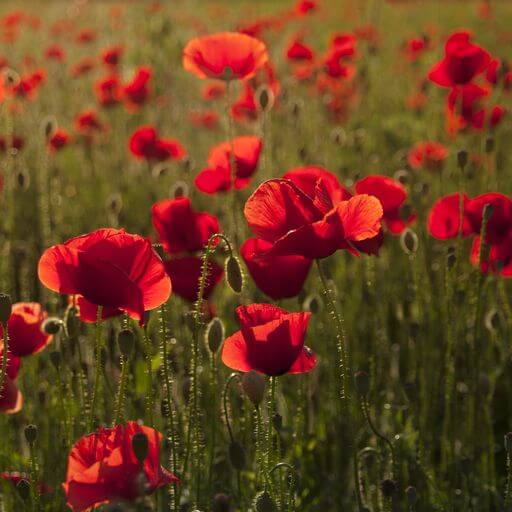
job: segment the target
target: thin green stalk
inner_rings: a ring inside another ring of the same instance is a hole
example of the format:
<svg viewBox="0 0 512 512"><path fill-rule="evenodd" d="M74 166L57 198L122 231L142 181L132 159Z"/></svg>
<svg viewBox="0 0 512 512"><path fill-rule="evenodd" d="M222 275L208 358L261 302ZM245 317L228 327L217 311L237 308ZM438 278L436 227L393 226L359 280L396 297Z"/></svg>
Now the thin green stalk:
<svg viewBox="0 0 512 512"><path fill-rule="evenodd" d="M98 305L97 314L95 344L95 374L93 391L88 423L88 431L91 432L93 428L95 408L97 403L100 386L100 377L102 373L101 367L102 363L101 359L102 337L102 313L103 307Z"/></svg>
<svg viewBox="0 0 512 512"><path fill-rule="evenodd" d="M151 344L146 327L144 330L144 346L146 365L146 371L148 383L148 386L146 398L146 420L149 426L154 426L154 403L153 380L152 363Z"/></svg>
<svg viewBox="0 0 512 512"><path fill-rule="evenodd" d="M124 418L124 404L126 383L128 362L125 356L121 355L121 373L119 382L118 391L115 403L115 417L113 425L114 426L118 425L123 422Z"/></svg>
<svg viewBox="0 0 512 512"><path fill-rule="evenodd" d="M0 393L2 393L6 375L8 362L9 350L9 341L8 322L2 323L3 333L3 342L2 363L0 377Z"/></svg>

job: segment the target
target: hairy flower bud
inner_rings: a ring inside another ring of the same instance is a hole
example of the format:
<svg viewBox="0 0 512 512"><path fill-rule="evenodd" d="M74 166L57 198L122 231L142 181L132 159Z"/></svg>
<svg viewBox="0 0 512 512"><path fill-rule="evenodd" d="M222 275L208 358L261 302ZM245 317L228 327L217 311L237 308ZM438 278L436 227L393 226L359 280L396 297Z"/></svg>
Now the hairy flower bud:
<svg viewBox="0 0 512 512"><path fill-rule="evenodd" d="M233 292L238 294L241 293L243 286L243 275L240 263L237 257L231 255L226 259L225 266L226 280L229 286Z"/></svg>
<svg viewBox="0 0 512 512"><path fill-rule="evenodd" d="M242 380L242 387L244 391L256 408L262 401L264 397L265 389L265 380L260 374L253 370L251 370L243 375Z"/></svg>
<svg viewBox="0 0 512 512"><path fill-rule="evenodd" d="M225 336L225 331L223 323L221 319L215 316L209 323L206 329L205 334L205 340L207 345L212 353L216 353L223 341Z"/></svg>

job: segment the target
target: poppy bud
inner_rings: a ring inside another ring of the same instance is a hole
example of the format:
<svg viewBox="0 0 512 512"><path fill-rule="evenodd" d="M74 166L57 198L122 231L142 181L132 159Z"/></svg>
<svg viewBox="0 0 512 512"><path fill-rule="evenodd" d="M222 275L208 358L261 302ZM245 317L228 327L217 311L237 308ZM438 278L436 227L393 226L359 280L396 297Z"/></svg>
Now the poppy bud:
<svg viewBox="0 0 512 512"><path fill-rule="evenodd" d="M262 112L267 112L271 110L274 104L274 96L273 92L267 85L263 84L256 91L257 104Z"/></svg>
<svg viewBox="0 0 512 512"><path fill-rule="evenodd" d="M292 114L296 117L299 115L302 109L302 104L298 102L294 102L292 106Z"/></svg>
<svg viewBox="0 0 512 512"><path fill-rule="evenodd" d="M20 496L24 501L28 501L30 498L30 484L27 479L23 478L21 478L17 484L16 487L18 492Z"/></svg>
<svg viewBox="0 0 512 512"><path fill-rule="evenodd" d="M277 512L277 507L273 499L270 494L266 491L262 491L256 495L253 506L256 512Z"/></svg>
<svg viewBox="0 0 512 512"><path fill-rule="evenodd" d="M418 248L418 237L416 233L410 228L406 228L402 233L400 237L400 244L404 252L409 255L412 255L416 253Z"/></svg>
<svg viewBox="0 0 512 512"><path fill-rule="evenodd" d="M279 432L280 430L281 432L283 422L282 415L278 413L275 413L272 418L272 424L275 430Z"/></svg>
<svg viewBox="0 0 512 512"><path fill-rule="evenodd" d="M508 432L504 437L504 443L505 449L508 455L508 457L512 458L512 432Z"/></svg>
<svg viewBox="0 0 512 512"><path fill-rule="evenodd" d="M67 333L70 338L74 338L78 335L79 331L79 320L77 315L78 311L75 307L69 307L66 313L65 320L65 324Z"/></svg>
<svg viewBox="0 0 512 512"><path fill-rule="evenodd" d="M168 173L169 167L164 163L158 163L152 167L151 174L153 178L157 179L164 175Z"/></svg>
<svg viewBox="0 0 512 512"><path fill-rule="evenodd" d="M194 165L194 161L190 156L186 156L182 158L181 163L181 168L182 166L184 173L188 173L193 169Z"/></svg>
<svg viewBox="0 0 512 512"><path fill-rule="evenodd" d="M27 441L30 445L34 444L38 436L38 429L36 425L31 424L26 426L24 431L25 437Z"/></svg>
<svg viewBox="0 0 512 512"><path fill-rule="evenodd" d="M414 505L416 504L418 500L418 496L416 488L412 486L408 486L405 491L406 495L409 505L413 506Z"/></svg>
<svg viewBox="0 0 512 512"><path fill-rule="evenodd" d="M133 348L135 344L135 337L133 331L130 329L122 329L118 334L118 338L117 338L119 349L124 358L129 358L132 352Z"/></svg>
<svg viewBox="0 0 512 512"><path fill-rule="evenodd" d="M229 446L229 458L232 465L235 469L239 470L243 470L246 465L246 459L245 450L243 446L237 441L233 441Z"/></svg>
<svg viewBox="0 0 512 512"><path fill-rule="evenodd" d="M397 486L396 482L390 479L384 479L381 483L381 490L384 496L388 498L390 498L394 495L397 490Z"/></svg>
<svg viewBox="0 0 512 512"><path fill-rule="evenodd" d="M499 312L495 309L492 309L486 314L485 319L485 324L486 328L490 331L493 332L499 329L501 324Z"/></svg>
<svg viewBox="0 0 512 512"><path fill-rule="evenodd" d="M449 254L448 252L446 263L447 263L447 267L451 269L452 268L453 268L456 262L457 258L455 253L451 252Z"/></svg>
<svg viewBox="0 0 512 512"><path fill-rule="evenodd" d="M142 432L138 432L133 435L132 440L132 448L133 452L139 463L139 464L143 464L148 454L148 439L146 435Z"/></svg>
<svg viewBox="0 0 512 512"><path fill-rule="evenodd" d="M223 340L225 335L225 331L223 323L221 319L215 316L209 323L205 332L205 339L209 348L212 353L216 353L218 350Z"/></svg>
<svg viewBox="0 0 512 512"><path fill-rule="evenodd" d="M227 495L223 493L218 493L213 497L212 506L212 512L229 512L231 508L231 498Z"/></svg>
<svg viewBox="0 0 512 512"><path fill-rule="evenodd" d="M260 374L253 370L251 370L244 374L242 378L242 387L247 396L253 404L257 408L264 398L265 388L265 380Z"/></svg>
<svg viewBox="0 0 512 512"><path fill-rule="evenodd" d="M238 294L241 293L243 286L243 274L241 268L240 263L237 257L230 255L226 260L225 266L226 280L229 286L233 292Z"/></svg>
<svg viewBox="0 0 512 512"><path fill-rule="evenodd" d="M57 119L53 116L48 116L43 119L43 120L41 124L43 133L45 138L50 138L55 132L57 128Z"/></svg>
<svg viewBox="0 0 512 512"><path fill-rule="evenodd" d="M57 334L60 330L63 324L62 320L58 318L54 317L50 317L43 322L42 327L42 331L47 334L52 335Z"/></svg>
<svg viewBox="0 0 512 512"><path fill-rule="evenodd" d="M346 133L344 129L340 127L336 128L331 131L331 139L334 143L338 145L343 146L346 144L347 137Z"/></svg>
<svg viewBox="0 0 512 512"><path fill-rule="evenodd" d="M177 181L174 185L171 190L171 195L176 199L182 197L187 197L189 194L189 189L188 184L182 181Z"/></svg>
<svg viewBox="0 0 512 512"><path fill-rule="evenodd" d="M62 359L62 355L60 351L56 350L50 352L50 360L57 371L60 367L60 366Z"/></svg>
<svg viewBox="0 0 512 512"><path fill-rule="evenodd" d="M303 309L307 311L309 311L314 314L317 314L321 312L323 307L323 303L321 299L318 295L309 295L304 302Z"/></svg>
<svg viewBox="0 0 512 512"><path fill-rule="evenodd" d="M357 393L361 395L361 396L365 396L369 393L370 389L370 377L368 373L364 371L359 371L355 373L355 386Z"/></svg>
<svg viewBox="0 0 512 512"><path fill-rule="evenodd" d="M26 169L20 169L16 174L16 182L19 188L23 190L27 190L29 188L30 182L30 176Z"/></svg>
<svg viewBox="0 0 512 512"><path fill-rule="evenodd" d="M457 153L457 159L458 165L462 170L466 167L468 160L468 153L465 149L461 150Z"/></svg>
<svg viewBox="0 0 512 512"><path fill-rule="evenodd" d="M487 153L491 153L494 151L495 143L494 137L490 136L491 137L487 137L485 143L485 152Z"/></svg>
<svg viewBox="0 0 512 512"><path fill-rule="evenodd" d="M404 185L408 184L410 180L410 176L408 171L403 169L399 170L394 173L394 179Z"/></svg>
<svg viewBox="0 0 512 512"><path fill-rule="evenodd" d="M6 325L11 315L12 310L12 306L11 297L7 294L0 294L0 322L2 325Z"/></svg>
<svg viewBox="0 0 512 512"><path fill-rule="evenodd" d="M20 82L20 77L18 73L14 70L10 68L5 68L3 71L3 75L4 83L6 86L10 86L14 87L18 85Z"/></svg>

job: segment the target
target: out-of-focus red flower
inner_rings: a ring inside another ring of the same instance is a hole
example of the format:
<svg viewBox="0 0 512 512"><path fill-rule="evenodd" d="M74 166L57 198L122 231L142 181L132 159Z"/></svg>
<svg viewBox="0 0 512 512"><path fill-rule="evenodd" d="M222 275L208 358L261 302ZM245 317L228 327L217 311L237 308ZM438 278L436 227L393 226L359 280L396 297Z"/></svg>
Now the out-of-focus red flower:
<svg viewBox="0 0 512 512"><path fill-rule="evenodd" d="M208 158L208 168L200 172L195 179L195 184L198 189L204 193L213 194L222 191L230 190L232 186L231 157L231 152L233 149L233 159L235 163L236 169L234 184L236 189L242 189L248 186L252 176L256 170L262 148L262 141L259 137L253 136L242 136L236 138L231 141L224 142L211 149Z"/></svg>
<svg viewBox="0 0 512 512"><path fill-rule="evenodd" d="M238 307L236 311L241 329L224 341L222 352L222 360L225 365L234 370L245 372L252 370L271 376L279 376L287 373L292 374L305 373L311 371L316 365L317 360L315 354L308 348L304 344L311 312L292 313L270 304L253 304Z"/></svg>
<svg viewBox="0 0 512 512"><path fill-rule="evenodd" d="M133 318L142 322L144 318L144 312L153 309L166 302L171 292L171 282L167 275L160 259L153 249L150 242L141 236L129 234L123 230L101 229L92 233L73 238L62 244L51 247L44 252L38 264L38 273L40 281L49 289L65 295L81 295L91 303L108 308L116 308L127 313Z"/></svg>
<svg viewBox="0 0 512 512"><path fill-rule="evenodd" d="M56 44L49 47L45 50L45 58L49 60L54 60L58 62L64 62L66 59L66 54L64 49L59 45Z"/></svg>
<svg viewBox="0 0 512 512"><path fill-rule="evenodd" d="M208 78L221 79L239 79L244 80L252 77L268 60L268 54L264 43L252 37L239 33L225 32L193 39L186 45L183 54L183 65L185 69L202 79Z"/></svg>
<svg viewBox="0 0 512 512"><path fill-rule="evenodd" d="M4 383L0 392L0 413L9 414L14 414L18 412L22 409L23 403L23 397L21 393L17 387L15 381L6 374L4 381Z"/></svg>
<svg viewBox="0 0 512 512"><path fill-rule="evenodd" d="M224 82L217 81L209 83L204 86L201 94L203 98L208 101L213 101L221 98L225 95L226 91L226 86Z"/></svg>
<svg viewBox="0 0 512 512"><path fill-rule="evenodd" d="M473 78L485 71L490 62L490 56L488 52L471 41L471 34L467 31L459 31L451 35L448 39L445 45L445 56L442 60L435 64L428 74L428 78L433 82L442 87L453 87L470 83Z"/></svg>
<svg viewBox="0 0 512 512"><path fill-rule="evenodd" d="M160 465L160 446L163 437L158 431L129 420L126 424L110 428L100 428L92 434L84 436L74 444L69 455L66 480L63 486L68 506L75 512L83 512L101 504L119 500L133 501L140 496L151 493L163 486L179 481L174 475ZM133 436L140 433L146 435L148 442L148 454L141 467L132 447ZM142 470L145 477L141 486L139 475Z"/></svg>
<svg viewBox="0 0 512 512"><path fill-rule="evenodd" d="M147 125L138 128L131 136L129 142L129 150L136 158L156 161L163 161L173 159L180 159L186 155L186 151L176 139L159 137L158 133L155 127Z"/></svg>
<svg viewBox="0 0 512 512"><path fill-rule="evenodd" d="M244 213L250 228L256 236L272 244L271 252L280 255L300 255L311 259L328 257L339 249L348 249L357 253L356 244L378 236L380 231L383 213L382 206L377 198L367 195L357 195L346 201L333 202L322 180L318 180L318 186L314 198L309 197L290 180L280 179L273 179L262 183L246 202Z"/></svg>
<svg viewBox="0 0 512 512"><path fill-rule="evenodd" d="M85 29L80 30L76 37L76 42L82 44L87 44L94 41L96 38L96 32L92 29L85 28L87 29Z"/></svg>
<svg viewBox="0 0 512 512"><path fill-rule="evenodd" d="M352 60L356 53L356 40L352 37L345 37L343 43L334 43L323 58L324 71L332 78L340 78L353 76L353 66L347 63Z"/></svg>
<svg viewBox="0 0 512 512"><path fill-rule="evenodd" d="M230 115L236 120L240 122L249 121L255 121L258 117L258 112L255 97L255 92L252 86L248 83L244 83L244 85L240 95L232 105Z"/></svg>
<svg viewBox="0 0 512 512"><path fill-rule="evenodd" d="M154 204L152 208L152 218L153 224L159 236L159 240L163 245L165 250L170 254L175 254L183 252L193 252L202 250L206 245L210 237L214 234L219 232L219 225L216 217L206 212L197 212L193 210L189 197L180 197L180 198L165 200Z"/></svg>
<svg viewBox="0 0 512 512"><path fill-rule="evenodd" d="M455 193L441 198L436 201L429 212L427 223L429 233L434 237L440 240L445 240L457 237L459 233L467 237L472 231L471 225L466 215L464 215L469 199L466 194ZM461 206L463 210L461 213Z"/></svg>
<svg viewBox="0 0 512 512"><path fill-rule="evenodd" d="M174 257L164 263L165 268L173 284L173 292L188 302L192 303L198 300L199 283L201 275L202 265L202 258L195 256L182 256L178 257ZM223 268L213 260L208 261L208 276L206 281L202 299L207 301L211 296L217 284L221 281L223 274Z"/></svg>
<svg viewBox="0 0 512 512"><path fill-rule="evenodd" d="M371 24L366 24L368 25L363 25L358 27L354 29L354 35L357 39L361 40L365 40L371 47L375 48L379 46L379 33L375 25Z"/></svg>
<svg viewBox="0 0 512 512"><path fill-rule="evenodd" d="M449 133L456 133L460 130L470 126L478 130L483 128L485 120L485 109L482 103L483 98L487 97L489 93L488 89L484 88L472 83L470 83L464 86L454 87L450 92L447 99L446 114L447 112L447 129Z"/></svg>
<svg viewBox="0 0 512 512"><path fill-rule="evenodd" d="M407 192L404 186L398 181L386 176L376 175L372 175L359 180L355 185L356 194L367 194L376 197L381 203L383 210L383 219L388 229L391 234L400 234L405 228L413 223L416 218L416 214L404 214L402 208L407 198Z"/></svg>
<svg viewBox="0 0 512 512"><path fill-rule="evenodd" d="M295 6L294 10L295 14L299 16L303 16L311 13L318 8L318 1L314 0L298 0Z"/></svg>
<svg viewBox="0 0 512 512"><path fill-rule="evenodd" d="M75 131L81 135L86 137L90 137L94 135L105 131L106 127L100 119L97 112L93 109L89 109L80 113L75 117L74 124Z"/></svg>
<svg viewBox="0 0 512 512"><path fill-rule="evenodd" d="M448 155L448 149L442 144L435 141L423 141L415 144L410 150L408 154L408 162L412 169L419 169L423 168L432 171L437 171L441 170Z"/></svg>
<svg viewBox="0 0 512 512"><path fill-rule="evenodd" d="M293 61L312 61L314 58L314 53L311 47L307 45L300 38L296 37L289 43L285 53L287 59Z"/></svg>
<svg viewBox="0 0 512 512"><path fill-rule="evenodd" d="M428 39L423 37L412 38L405 41L402 46L402 52L406 60L410 62L414 62L418 61L427 49L429 48Z"/></svg>
<svg viewBox="0 0 512 512"><path fill-rule="evenodd" d="M0 474L0 479L2 479L12 483L14 487L18 487L17 486L21 480L26 480L24 481L30 482L30 477L28 474L16 471L6 471L1 473ZM42 495L52 492L52 489L44 483L40 483L38 487L39 489L39 493Z"/></svg>
<svg viewBox="0 0 512 512"><path fill-rule="evenodd" d="M106 65L110 67L116 67L119 63L124 52L124 47L119 45L115 45L117 46L112 46L104 49L101 53L101 61Z"/></svg>
<svg viewBox="0 0 512 512"><path fill-rule="evenodd" d="M260 290L271 298L275 300L297 296L303 288L304 283L307 278L313 260L298 255L282 256L276 255L269 253L272 244L263 240L255 238L248 238L240 248L240 254L246 265L251 276Z"/></svg>
<svg viewBox="0 0 512 512"><path fill-rule="evenodd" d="M129 108L137 108L148 100L151 92L149 85L152 75L152 71L150 67L146 66L141 66L136 70L132 79L123 86L122 93L124 100Z"/></svg>
<svg viewBox="0 0 512 512"><path fill-rule="evenodd" d="M68 132L62 128L57 128L53 134L52 134L48 140L48 148L50 152L56 152L68 145L70 141L70 136Z"/></svg>
<svg viewBox="0 0 512 512"><path fill-rule="evenodd" d="M9 342L9 353L18 357L22 357L37 353L43 350L52 341L52 336L45 334L42 330L42 324L48 315L39 303L26 303L22 302L13 304L11 315L8 322ZM0 338L4 336L3 329L0 324Z"/></svg>
<svg viewBox="0 0 512 512"><path fill-rule="evenodd" d="M509 231L506 237L496 244L493 244L489 247L488 254L482 258L480 269L483 273L489 273L489 272L508 278L512 277L512 232ZM481 237L476 236L473 241L470 256L470 261L474 266L478 266L480 255Z"/></svg>
<svg viewBox="0 0 512 512"><path fill-rule="evenodd" d="M8 137L0 136L0 151L3 152L7 151L9 149L15 149L19 151L24 147L25 143L25 139L22 137L17 135L13 135L10 143L7 138Z"/></svg>
<svg viewBox="0 0 512 512"><path fill-rule="evenodd" d="M38 89L46 81L46 71L39 69L27 75L21 76L18 82L6 88L6 92L13 97L30 100L34 100L36 98Z"/></svg>
<svg viewBox="0 0 512 512"><path fill-rule="evenodd" d="M73 77L78 77L83 75L87 73L93 69L95 65L95 61L90 57L84 57L77 62L73 65L70 72Z"/></svg>
<svg viewBox="0 0 512 512"><path fill-rule="evenodd" d="M117 75L112 75L102 78L95 82L94 87L95 96L99 104L104 107L111 107L117 105L121 99L121 85Z"/></svg>
<svg viewBox="0 0 512 512"><path fill-rule="evenodd" d="M191 124L199 128L205 128L209 130L214 130L218 128L219 124L219 114L215 111L211 110L203 111L198 111L194 110L189 113L189 119Z"/></svg>

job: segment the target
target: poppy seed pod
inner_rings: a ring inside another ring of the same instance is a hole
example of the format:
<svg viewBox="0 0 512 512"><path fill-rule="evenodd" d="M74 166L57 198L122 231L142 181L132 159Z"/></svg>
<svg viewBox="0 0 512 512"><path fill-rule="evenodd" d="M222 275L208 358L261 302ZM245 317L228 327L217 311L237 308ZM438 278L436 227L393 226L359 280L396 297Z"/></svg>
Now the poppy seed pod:
<svg viewBox="0 0 512 512"><path fill-rule="evenodd" d="M462 170L466 167L468 160L468 153L465 149L461 150L457 153L457 161L458 165Z"/></svg>
<svg viewBox="0 0 512 512"><path fill-rule="evenodd" d="M412 486L408 486L405 491L408 502L411 506L416 504L418 500L418 496L416 488Z"/></svg>
<svg viewBox="0 0 512 512"><path fill-rule="evenodd" d="M273 499L270 494L266 491L261 491L263 492L258 493L254 499L254 509L258 512L277 512L277 507Z"/></svg>
<svg viewBox="0 0 512 512"><path fill-rule="evenodd" d="M132 440L132 446L133 452L139 463L143 464L148 455L148 451L149 447L148 438L146 434L142 432L138 432L133 435Z"/></svg>
<svg viewBox="0 0 512 512"><path fill-rule="evenodd" d="M257 104L259 108L262 112L267 112L271 110L274 104L275 99L272 91L267 85L263 84L256 91Z"/></svg>
<svg viewBox="0 0 512 512"><path fill-rule="evenodd" d="M250 371L244 374L242 378L242 386L244 391L255 407L258 407L262 401L264 397L265 389L265 381L261 375L254 370L250 370Z"/></svg>
<svg viewBox="0 0 512 512"><path fill-rule="evenodd" d="M485 317L485 325L487 329L491 332L493 332L499 329L501 324L500 313L494 308L489 311L488 312Z"/></svg>
<svg viewBox="0 0 512 512"><path fill-rule="evenodd" d="M43 332L47 334L52 335L57 334L60 330L63 324L62 320L58 318L54 317L50 317L43 322L42 327Z"/></svg>
<svg viewBox="0 0 512 512"><path fill-rule="evenodd" d="M25 427L24 432L25 437L27 441L30 445L33 445L37 439L38 435L38 429L36 425L30 424Z"/></svg>
<svg viewBox="0 0 512 512"><path fill-rule="evenodd" d="M235 469L239 470L243 470L246 466L246 456L244 447L237 441L233 441L229 446L229 458L232 465Z"/></svg>
<svg viewBox="0 0 512 512"><path fill-rule="evenodd" d="M418 237L416 233L410 228L406 228L402 233L400 237L400 244L404 252L408 255L413 255L417 252L418 246Z"/></svg>
<svg viewBox="0 0 512 512"><path fill-rule="evenodd" d="M370 389L370 377L368 373L364 371L359 371L355 373L355 386L357 393L361 395L361 396L365 396L369 393Z"/></svg>
<svg viewBox="0 0 512 512"><path fill-rule="evenodd" d="M135 343L135 337L134 332L130 329L122 329L118 334L118 338L117 338L119 349L124 358L129 358L133 350Z"/></svg>
<svg viewBox="0 0 512 512"><path fill-rule="evenodd" d="M218 350L225 336L225 331L223 323L221 319L215 316L209 323L205 332L205 340L209 348L212 353L216 353Z"/></svg>
<svg viewBox="0 0 512 512"><path fill-rule="evenodd" d="M11 315L12 309L12 304L11 297L6 294L0 294L0 322L2 325L6 325Z"/></svg>
<svg viewBox="0 0 512 512"><path fill-rule="evenodd" d="M179 181L174 184L174 185L171 190L171 195L176 199L183 197L187 197L189 194L189 189L188 184L183 181Z"/></svg>
<svg viewBox="0 0 512 512"><path fill-rule="evenodd" d="M24 501L28 501L30 498L30 484L27 479L23 478L21 478L18 483L17 482L16 488L20 496Z"/></svg>
<svg viewBox="0 0 512 512"><path fill-rule="evenodd" d="M317 314L321 312L323 307L323 303L321 298L317 295L309 295L304 302L303 307L304 310L309 311L314 314Z"/></svg>
<svg viewBox="0 0 512 512"><path fill-rule="evenodd" d="M227 283L234 293L239 294L241 293L243 286L243 275L240 263L236 256L231 255L226 259L225 266L226 279Z"/></svg>

